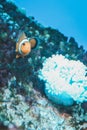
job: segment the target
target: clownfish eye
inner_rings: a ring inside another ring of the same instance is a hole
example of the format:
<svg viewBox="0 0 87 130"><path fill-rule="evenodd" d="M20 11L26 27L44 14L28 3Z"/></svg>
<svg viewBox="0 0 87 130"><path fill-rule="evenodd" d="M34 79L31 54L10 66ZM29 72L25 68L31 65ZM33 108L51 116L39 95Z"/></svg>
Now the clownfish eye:
<svg viewBox="0 0 87 130"><path fill-rule="evenodd" d="M21 44L24 46L25 46L25 43Z"/></svg>

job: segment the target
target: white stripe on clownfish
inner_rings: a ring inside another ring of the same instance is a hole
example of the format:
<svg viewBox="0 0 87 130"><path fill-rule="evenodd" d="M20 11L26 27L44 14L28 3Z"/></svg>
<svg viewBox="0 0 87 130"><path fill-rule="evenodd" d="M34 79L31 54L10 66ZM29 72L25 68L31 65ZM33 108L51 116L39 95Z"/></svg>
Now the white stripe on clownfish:
<svg viewBox="0 0 87 130"><path fill-rule="evenodd" d="M19 47L18 49L20 54L23 54L21 50L21 47L23 43L28 42L30 41L26 38L24 39L20 42Z"/></svg>

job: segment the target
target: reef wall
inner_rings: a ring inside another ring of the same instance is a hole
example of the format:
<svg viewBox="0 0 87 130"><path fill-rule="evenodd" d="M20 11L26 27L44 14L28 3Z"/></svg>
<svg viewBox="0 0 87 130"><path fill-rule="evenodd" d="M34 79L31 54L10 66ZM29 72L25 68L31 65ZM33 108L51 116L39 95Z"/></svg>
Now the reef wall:
<svg viewBox="0 0 87 130"><path fill-rule="evenodd" d="M32 15L32 17L28 17L23 13L22 13L20 9L18 9L16 5L13 3L5 0L1 0L0 3L0 85L1 87L6 85L9 79L14 76L16 77L17 81L21 81L26 82L32 81L35 83L35 87L37 83L37 73L38 69L42 67L42 65L44 57L47 58L51 56L52 54L56 54L57 51L60 54L62 54L70 59L75 59L75 60L79 59L81 61L86 65L87 65L87 52L83 48L82 46L78 47L78 43L76 42L74 38L71 37L70 39L62 34L62 33L57 30L50 27L45 28L45 27L36 21ZM39 40L39 44L36 50L34 50L27 56L23 58L17 59L15 57L15 47L18 36L18 34L22 31L23 31L26 33L27 37L37 37Z"/></svg>

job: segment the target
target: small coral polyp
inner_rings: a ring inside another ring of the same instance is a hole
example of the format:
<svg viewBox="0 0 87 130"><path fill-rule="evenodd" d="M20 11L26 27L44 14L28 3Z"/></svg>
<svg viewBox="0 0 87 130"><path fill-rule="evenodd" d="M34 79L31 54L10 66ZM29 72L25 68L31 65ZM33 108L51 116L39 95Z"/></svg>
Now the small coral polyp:
<svg viewBox="0 0 87 130"><path fill-rule="evenodd" d="M53 56L45 60L43 64L43 68L39 71L39 75L38 75L41 80L44 80L45 84L45 92L48 98L53 101L53 102L61 105L68 106L73 105L74 102L78 103L80 102L87 101L87 77L86 75L87 71L87 67L81 62L80 61L70 60L66 58L62 55L61 55L55 54L57 55L51 55Z"/></svg>

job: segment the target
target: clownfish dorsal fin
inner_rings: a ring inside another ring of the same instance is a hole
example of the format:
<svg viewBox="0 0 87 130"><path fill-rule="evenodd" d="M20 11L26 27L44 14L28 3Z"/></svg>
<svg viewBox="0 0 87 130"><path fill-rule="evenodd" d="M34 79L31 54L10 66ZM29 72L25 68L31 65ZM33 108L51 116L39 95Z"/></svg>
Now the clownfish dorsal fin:
<svg viewBox="0 0 87 130"><path fill-rule="evenodd" d="M18 36L18 43L19 43L23 40L27 38L24 32L20 32L22 33Z"/></svg>

